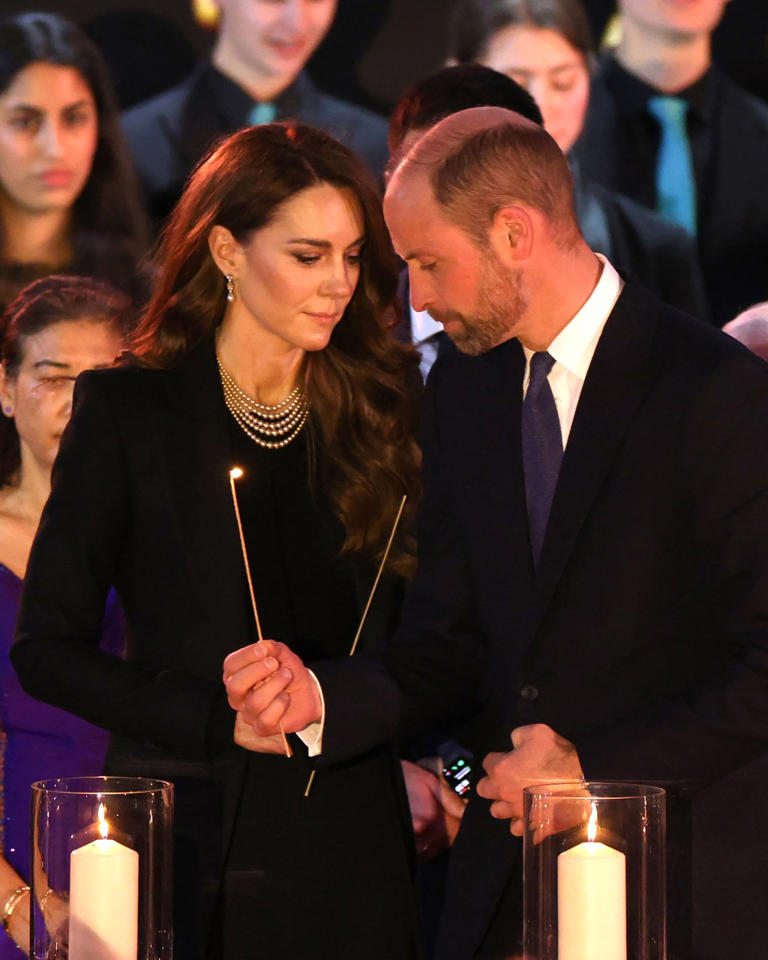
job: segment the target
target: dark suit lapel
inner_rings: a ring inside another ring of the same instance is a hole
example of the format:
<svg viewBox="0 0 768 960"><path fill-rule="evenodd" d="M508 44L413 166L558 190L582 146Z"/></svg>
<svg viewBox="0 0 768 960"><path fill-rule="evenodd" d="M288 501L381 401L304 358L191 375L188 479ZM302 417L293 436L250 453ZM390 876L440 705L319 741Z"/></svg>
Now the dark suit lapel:
<svg viewBox="0 0 768 960"><path fill-rule="evenodd" d="M622 293L603 330L582 390L562 464L543 547L536 584L538 615L543 615L567 564L580 532L601 489L630 423L657 374L657 365L651 359L651 347L656 328L656 302L630 282Z"/></svg>
<svg viewBox="0 0 768 960"><path fill-rule="evenodd" d="M193 586L201 603L222 635L222 643L235 650L253 637L253 626L229 481L229 471L233 465L229 439L228 413L220 386L212 343L208 341L191 352L164 381L166 408L164 447L168 452L167 468L170 497Z"/></svg>

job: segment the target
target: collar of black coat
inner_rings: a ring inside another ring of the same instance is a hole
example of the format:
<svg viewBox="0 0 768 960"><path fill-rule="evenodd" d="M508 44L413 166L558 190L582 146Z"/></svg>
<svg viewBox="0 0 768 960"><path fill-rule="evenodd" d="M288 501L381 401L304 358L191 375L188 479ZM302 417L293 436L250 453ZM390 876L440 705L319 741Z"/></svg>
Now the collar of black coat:
<svg viewBox="0 0 768 960"><path fill-rule="evenodd" d="M240 129L248 124L251 111L256 103L249 93L211 64L207 63L200 68L202 80L210 85L211 92L217 109L232 129ZM316 90L307 73L302 71L295 80L276 97L269 101L275 105L277 119L299 116L306 112L307 105L316 95Z"/></svg>
<svg viewBox="0 0 768 960"><path fill-rule="evenodd" d="M612 52L601 57L601 74L604 81L626 111L640 113L647 113L646 103L651 97L660 96L660 91L623 67ZM700 119L708 123L713 122L717 107L717 89L722 77L716 65L711 65L705 74L694 83L675 94L687 102L692 112Z"/></svg>

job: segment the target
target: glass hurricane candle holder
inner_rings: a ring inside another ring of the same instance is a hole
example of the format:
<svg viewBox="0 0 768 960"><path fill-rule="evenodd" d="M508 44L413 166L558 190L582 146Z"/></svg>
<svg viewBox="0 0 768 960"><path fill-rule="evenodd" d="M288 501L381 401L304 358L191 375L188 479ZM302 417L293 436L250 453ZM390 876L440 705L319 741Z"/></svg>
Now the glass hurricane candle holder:
<svg viewBox="0 0 768 960"><path fill-rule="evenodd" d="M574 782L537 784L524 790L524 915L523 938L525 960L666 960L666 883L665 850L666 828L665 791L658 787L624 783Z"/></svg>
<svg viewBox="0 0 768 960"><path fill-rule="evenodd" d="M172 865L173 785L165 781L139 778L107 777L49 779L32 784L32 877L31 958L44 960L172 960Z"/></svg>

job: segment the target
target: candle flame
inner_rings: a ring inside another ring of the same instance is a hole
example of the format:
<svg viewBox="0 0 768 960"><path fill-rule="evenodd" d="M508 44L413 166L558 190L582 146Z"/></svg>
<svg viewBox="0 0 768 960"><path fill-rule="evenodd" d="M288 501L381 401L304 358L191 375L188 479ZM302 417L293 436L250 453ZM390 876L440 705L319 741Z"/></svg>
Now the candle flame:
<svg viewBox="0 0 768 960"><path fill-rule="evenodd" d="M104 804L100 802L98 812L99 829L102 839L108 839L108 823L106 819L106 810Z"/></svg>
<svg viewBox="0 0 768 960"><path fill-rule="evenodd" d="M231 479L236 479L240 478L243 474L243 470L238 467L233 467L229 472Z"/></svg>
<svg viewBox="0 0 768 960"><path fill-rule="evenodd" d="M592 803L591 808L591 812L587 827L587 836L588 842L594 842L597 834L597 807L595 803Z"/></svg>

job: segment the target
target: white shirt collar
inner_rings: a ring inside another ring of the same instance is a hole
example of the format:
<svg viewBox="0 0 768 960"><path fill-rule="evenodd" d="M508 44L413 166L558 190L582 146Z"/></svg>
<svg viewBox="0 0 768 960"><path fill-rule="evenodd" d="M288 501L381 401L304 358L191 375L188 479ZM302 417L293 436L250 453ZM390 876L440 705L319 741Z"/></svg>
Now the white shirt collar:
<svg viewBox="0 0 768 960"><path fill-rule="evenodd" d="M417 346L435 334L443 331L443 325L437 321L426 311L416 311L409 305L411 320L411 340Z"/></svg>
<svg viewBox="0 0 768 960"><path fill-rule="evenodd" d="M599 253L595 254L603 265L597 284L585 303L549 345L547 352L562 366L584 381L596 347L606 321L612 310L622 290L624 283L617 271L605 257ZM534 351L524 348L526 358L529 362Z"/></svg>

